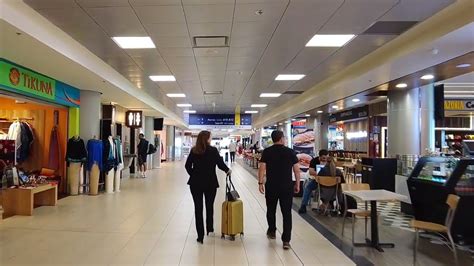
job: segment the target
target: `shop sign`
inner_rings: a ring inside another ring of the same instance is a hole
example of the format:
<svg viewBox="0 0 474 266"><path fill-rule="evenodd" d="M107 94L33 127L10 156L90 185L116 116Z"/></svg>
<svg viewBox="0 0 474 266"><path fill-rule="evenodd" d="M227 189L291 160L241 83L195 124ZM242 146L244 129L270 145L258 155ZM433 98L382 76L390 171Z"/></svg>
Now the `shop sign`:
<svg viewBox="0 0 474 266"><path fill-rule="evenodd" d="M80 92L78 89L29 69L16 64L0 57L0 88L11 92L16 93L66 106L75 107L79 107L80 103Z"/></svg>
<svg viewBox="0 0 474 266"><path fill-rule="evenodd" d="M4 61L0 61L0 84L26 93L34 95L38 97L43 98L50 100L54 100L55 98L56 81L52 79L35 72L26 69L16 65L14 65Z"/></svg>
<svg viewBox="0 0 474 266"><path fill-rule="evenodd" d="M126 114L126 126L132 128L138 128L142 127L143 120L142 111L127 111Z"/></svg>
<svg viewBox="0 0 474 266"><path fill-rule="evenodd" d="M444 109L448 111L453 111L451 110L460 111L470 111L474 110L474 100L445 100L444 103Z"/></svg>
<svg viewBox="0 0 474 266"><path fill-rule="evenodd" d="M355 119L368 117L369 110L368 106L362 106L364 107L360 107L345 111L333 114L329 117L329 122L332 123L341 121L345 121Z"/></svg>

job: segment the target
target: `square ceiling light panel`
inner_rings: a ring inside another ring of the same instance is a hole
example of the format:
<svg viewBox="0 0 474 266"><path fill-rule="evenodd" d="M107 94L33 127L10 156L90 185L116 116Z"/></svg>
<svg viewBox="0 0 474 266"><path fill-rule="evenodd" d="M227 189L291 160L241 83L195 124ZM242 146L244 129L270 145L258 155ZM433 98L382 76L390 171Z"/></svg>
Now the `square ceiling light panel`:
<svg viewBox="0 0 474 266"><path fill-rule="evenodd" d="M306 45L306 47L341 47L343 46L352 40L352 39L356 36L352 34L338 35L321 35L317 34L313 36L313 37Z"/></svg>
<svg viewBox="0 0 474 266"><path fill-rule="evenodd" d="M248 110L244 112L247 114L255 114L259 112L255 110L254 110Z"/></svg>
<svg viewBox="0 0 474 266"><path fill-rule="evenodd" d="M275 79L275 80L280 81L291 81L300 80L306 76L303 74L279 74Z"/></svg>
<svg viewBox="0 0 474 266"><path fill-rule="evenodd" d="M281 96L281 93L261 93L260 96L262 98L276 98Z"/></svg>
<svg viewBox="0 0 474 266"><path fill-rule="evenodd" d="M112 37L113 40L120 48L125 49L148 49L155 48L155 44L153 42L150 37Z"/></svg>
<svg viewBox="0 0 474 266"><path fill-rule="evenodd" d="M148 77L153 81L158 82L165 82L176 81L176 78L174 76L170 75L153 75Z"/></svg>
<svg viewBox="0 0 474 266"><path fill-rule="evenodd" d="M182 104L177 104L177 107L192 107L192 104L184 103Z"/></svg>
<svg viewBox="0 0 474 266"><path fill-rule="evenodd" d="M252 104L251 107L254 108L262 108L267 107L267 104Z"/></svg>
<svg viewBox="0 0 474 266"><path fill-rule="evenodd" d="M196 112L196 110L185 110L182 112L190 114L195 114Z"/></svg>

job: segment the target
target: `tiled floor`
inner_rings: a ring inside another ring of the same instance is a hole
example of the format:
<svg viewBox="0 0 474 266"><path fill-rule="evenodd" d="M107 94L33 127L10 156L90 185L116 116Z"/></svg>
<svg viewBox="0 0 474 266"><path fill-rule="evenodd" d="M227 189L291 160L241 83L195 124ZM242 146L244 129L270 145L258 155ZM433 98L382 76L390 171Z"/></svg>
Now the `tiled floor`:
<svg viewBox="0 0 474 266"><path fill-rule="evenodd" d="M43 207L36 209L32 217L14 217L0 221L0 265L52 265L56 264L83 265L353 265L355 264L299 216L294 212L293 250L287 251L282 249L280 240L270 241L265 238L266 225L264 197L258 193L256 179L239 165L233 165L233 173L234 182L244 202L245 237L234 242L221 239L219 234L221 211L221 203L224 198L224 188L220 187L216 201L215 226L217 230L216 236L205 238L204 245L196 245L193 212L193 203L186 183L187 179L182 162L164 164L163 168L150 172L148 179L129 179L123 181L122 192L110 195L69 197L59 201L58 207ZM221 172L218 177L224 184L224 176ZM281 228L281 216L277 219Z"/></svg>

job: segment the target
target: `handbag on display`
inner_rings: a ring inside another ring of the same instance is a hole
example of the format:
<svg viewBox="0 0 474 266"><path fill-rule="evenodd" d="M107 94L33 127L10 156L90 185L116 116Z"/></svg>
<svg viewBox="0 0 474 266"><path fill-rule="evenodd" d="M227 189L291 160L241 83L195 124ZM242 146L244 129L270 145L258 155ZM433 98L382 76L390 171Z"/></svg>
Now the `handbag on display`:
<svg viewBox="0 0 474 266"><path fill-rule="evenodd" d="M231 175L230 174L226 176L226 193L227 201L235 201L239 199L240 197L239 193L237 192L233 183L231 179Z"/></svg>

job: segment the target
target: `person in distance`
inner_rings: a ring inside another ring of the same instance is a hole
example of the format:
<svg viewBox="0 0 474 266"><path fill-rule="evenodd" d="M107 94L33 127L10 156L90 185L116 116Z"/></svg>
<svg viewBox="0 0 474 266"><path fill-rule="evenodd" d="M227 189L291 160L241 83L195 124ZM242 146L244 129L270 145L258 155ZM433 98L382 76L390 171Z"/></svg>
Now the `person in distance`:
<svg viewBox="0 0 474 266"><path fill-rule="evenodd" d="M283 247L286 250L291 248L290 244L292 225L292 214L293 194L299 192L300 188L300 175L299 162L294 150L285 146L285 138L283 132L279 130L274 130L271 135L274 144L263 151L260 162L258 174L259 182L259 191L265 195L267 208L267 220L268 224L267 237L270 239L276 239L276 212L277 204L279 201L283 219L283 231L282 235ZM295 184L292 179L292 170L294 173L296 181Z"/></svg>
<svg viewBox="0 0 474 266"><path fill-rule="evenodd" d="M203 210L203 196L205 201L206 211L206 226L207 234L214 232L214 224L213 220L214 210L213 208L217 190L219 186L216 171L216 166L221 170L227 173L227 175L231 175L231 170L227 167L219 153L218 149L210 145L211 139L211 133L208 131L201 131L198 135L196 145L192 148L185 164L186 171L190 175L188 182L193 199L195 208L195 223L198 236L197 241L203 245L204 233Z"/></svg>

